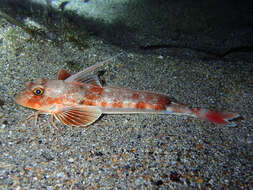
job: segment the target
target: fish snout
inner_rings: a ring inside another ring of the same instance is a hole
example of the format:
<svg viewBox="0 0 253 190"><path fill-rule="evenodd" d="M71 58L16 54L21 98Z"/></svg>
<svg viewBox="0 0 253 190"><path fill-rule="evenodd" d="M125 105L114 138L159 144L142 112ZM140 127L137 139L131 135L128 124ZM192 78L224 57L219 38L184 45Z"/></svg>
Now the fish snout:
<svg viewBox="0 0 253 190"><path fill-rule="evenodd" d="M15 102L21 105L25 104L25 100L26 102L25 98L26 100L25 95L24 93L19 93L15 95L14 98Z"/></svg>

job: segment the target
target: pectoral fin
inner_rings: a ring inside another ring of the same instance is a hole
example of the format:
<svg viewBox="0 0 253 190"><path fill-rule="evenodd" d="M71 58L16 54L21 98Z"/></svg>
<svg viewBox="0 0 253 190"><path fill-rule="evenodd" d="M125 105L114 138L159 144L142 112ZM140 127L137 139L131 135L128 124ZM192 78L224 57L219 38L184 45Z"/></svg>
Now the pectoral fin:
<svg viewBox="0 0 253 190"><path fill-rule="evenodd" d="M94 122L100 117L102 113L100 109L98 108L86 106L72 106L70 107L66 107L64 108L60 111L56 113L54 113L55 118L66 125L73 126L80 126L84 127Z"/></svg>

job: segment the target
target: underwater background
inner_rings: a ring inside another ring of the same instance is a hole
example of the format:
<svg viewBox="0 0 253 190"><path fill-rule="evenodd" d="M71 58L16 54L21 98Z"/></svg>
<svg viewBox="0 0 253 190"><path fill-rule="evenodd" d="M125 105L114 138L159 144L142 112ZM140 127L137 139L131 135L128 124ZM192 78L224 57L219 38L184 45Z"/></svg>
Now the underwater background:
<svg viewBox="0 0 253 190"><path fill-rule="evenodd" d="M251 1L224 0L226 1L143 0L0 0L0 156L0 189L213 189L253 189L253 177L253 118L253 7ZM63 68L74 73L115 55L121 52L125 52L99 69L105 71L103 76L108 86L121 86L133 89L147 90L168 95L181 103L192 106L239 113L241 117L236 121L237 127L218 126L208 122L186 116L137 114L133 115L105 115L87 129L60 125L61 132L49 124L49 115L40 115L37 126L33 126L33 121L24 120L35 111L17 105L12 97L25 87L27 82L39 78L56 78L58 71Z"/></svg>

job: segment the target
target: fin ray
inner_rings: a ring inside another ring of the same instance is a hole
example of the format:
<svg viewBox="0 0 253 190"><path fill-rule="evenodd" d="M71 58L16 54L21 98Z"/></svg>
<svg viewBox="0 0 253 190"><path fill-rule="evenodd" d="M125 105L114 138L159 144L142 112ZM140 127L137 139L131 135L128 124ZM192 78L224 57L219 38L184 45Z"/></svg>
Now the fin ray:
<svg viewBox="0 0 253 190"><path fill-rule="evenodd" d="M102 113L100 109L98 108L86 106L73 106L69 107L66 107L64 108L60 111L56 113L54 113L54 116L61 122L66 125L75 126L82 126L84 127L94 122L100 117Z"/></svg>
<svg viewBox="0 0 253 190"><path fill-rule="evenodd" d="M83 82L90 83L94 83L100 86L102 86L99 80L99 79L98 75L94 74L95 69L96 69L101 66L105 63L109 61L122 54L123 53L120 53L110 58L106 59L106 60L91 66L69 77L64 80L67 82L78 82L85 83Z"/></svg>

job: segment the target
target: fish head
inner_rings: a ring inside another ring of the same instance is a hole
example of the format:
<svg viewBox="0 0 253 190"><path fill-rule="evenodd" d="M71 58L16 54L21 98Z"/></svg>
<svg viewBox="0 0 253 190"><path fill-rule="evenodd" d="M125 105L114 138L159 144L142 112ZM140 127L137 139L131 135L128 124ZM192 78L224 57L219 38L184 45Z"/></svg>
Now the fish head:
<svg viewBox="0 0 253 190"><path fill-rule="evenodd" d="M24 90L20 91L15 97L15 102L25 107L32 108L32 109L41 110L41 108L43 105L43 99L45 99L45 94L47 79L37 79L37 80L30 82L29 83Z"/></svg>

